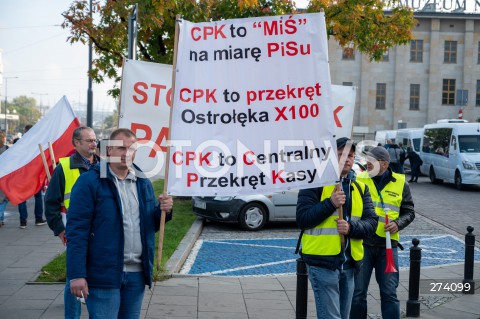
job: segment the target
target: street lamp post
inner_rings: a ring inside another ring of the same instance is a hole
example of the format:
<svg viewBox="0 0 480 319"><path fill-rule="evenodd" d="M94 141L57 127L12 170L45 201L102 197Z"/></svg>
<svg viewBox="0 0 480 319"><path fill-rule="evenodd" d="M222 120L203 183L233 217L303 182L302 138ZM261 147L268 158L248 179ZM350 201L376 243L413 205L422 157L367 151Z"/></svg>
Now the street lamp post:
<svg viewBox="0 0 480 319"><path fill-rule="evenodd" d="M43 98L43 96L48 95L48 93L37 93L31 92L32 95L36 95L40 96L40 103L39 108L42 116L44 116Z"/></svg>
<svg viewBox="0 0 480 319"><path fill-rule="evenodd" d="M5 133L7 133L7 89L8 79L16 79L19 77L4 77L5 85L5 106L4 104L5 112L5 120L4 125L5 123L4 129L5 127Z"/></svg>

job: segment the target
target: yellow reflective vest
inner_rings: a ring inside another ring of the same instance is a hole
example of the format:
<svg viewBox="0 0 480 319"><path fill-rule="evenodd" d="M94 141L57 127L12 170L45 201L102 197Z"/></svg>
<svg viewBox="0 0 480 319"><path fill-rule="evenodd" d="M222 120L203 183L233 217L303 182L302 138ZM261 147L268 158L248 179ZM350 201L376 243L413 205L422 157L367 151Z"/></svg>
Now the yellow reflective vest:
<svg viewBox="0 0 480 319"><path fill-rule="evenodd" d="M60 165L61 164L65 179L64 199L63 206L67 209L68 209L70 200L71 191L73 187L73 186L80 175L80 170L77 168L72 169L70 166L70 157L59 158Z"/></svg>
<svg viewBox="0 0 480 319"><path fill-rule="evenodd" d="M321 223L315 227L304 231L301 242L302 244L302 253L308 255L331 256L337 256L341 251L341 243L340 236L337 230L337 224L335 220L338 218L338 209L332 215L327 218ZM361 219L363 211L363 202L362 195L365 191L365 185L360 182L356 182L361 188L361 190L354 191L351 192L352 207L351 212L351 221ZM363 245L363 240L359 239L349 238L350 244L351 255L354 260L358 261L362 259L364 254ZM320 201L330 198L335 188L335 185L323 187ZM353 182L354 189L358 188Z"/></svg>
<svg viewBox="0 0 480 319"><path fill-rule="evenodd" d="M398 219L403 196L403 191L405 183L405 175L392 172L392 176L397 180L394 182L389 182L381 191L381 198L373 180L369 176L367 171L357 174L357 180L361 181L369 187L373 204L375 208L375 211L379 218L376 233L379 236L385 238L386 234L384 229L385 225L385 212L382 206L381 199L383 199L385 210L388 210L388 214L389 222ZM392 234L389 236L393 240L399 241L399 232Z"/></svg>

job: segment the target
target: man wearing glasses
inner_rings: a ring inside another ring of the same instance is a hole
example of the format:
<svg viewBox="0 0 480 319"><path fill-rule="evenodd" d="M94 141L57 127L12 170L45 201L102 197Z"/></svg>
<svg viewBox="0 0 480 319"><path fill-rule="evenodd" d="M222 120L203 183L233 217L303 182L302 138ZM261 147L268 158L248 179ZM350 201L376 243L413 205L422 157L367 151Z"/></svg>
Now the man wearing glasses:
<svg viewBox="0 0 480 319"><path fill-rule="evenodd" d="M67 240L65 235L66 215L70 203L70 194L73 186L80 175L86 172L97 163L99 162L99 158L96 154L97 142L94 130L86 126L82 126L74 130L72 138L72 143L75 149L75 153L69 157L60 158L59 163L54 171L45 196L45 214L49 227L65 246ZM81 305L71 293L70 290L69 280L67 277L64 295L64 308L65 318L80 318L81 312Z"/></svg>

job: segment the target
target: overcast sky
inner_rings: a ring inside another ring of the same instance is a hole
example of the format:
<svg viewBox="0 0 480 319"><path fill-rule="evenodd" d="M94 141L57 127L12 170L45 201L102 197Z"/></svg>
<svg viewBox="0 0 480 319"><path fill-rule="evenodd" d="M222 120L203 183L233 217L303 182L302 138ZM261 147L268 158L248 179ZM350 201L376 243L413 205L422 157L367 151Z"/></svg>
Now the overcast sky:
<svg viewBox="0 0 480 319"><path fill-rule="evenodd" d="M63 20L61 13L67 10L70 0L0 0L0 47L2 51L3 77L19 77L15 79L7 79L7 96L9 101L18 96L23 95L34 97L40 103L53 106L65 94L72 105L76 110L81 105L86 105L87 98L88 78L86 74L88 67L88 46L79 44L71 45L66 42L69 32L59 26ZM93 89L94 109L100 111L115 108L115 101L105 92L112 87L112 82L101 85L93 83ZM0 90L1 101L5 100L5 82L4 80Z"/></svg>

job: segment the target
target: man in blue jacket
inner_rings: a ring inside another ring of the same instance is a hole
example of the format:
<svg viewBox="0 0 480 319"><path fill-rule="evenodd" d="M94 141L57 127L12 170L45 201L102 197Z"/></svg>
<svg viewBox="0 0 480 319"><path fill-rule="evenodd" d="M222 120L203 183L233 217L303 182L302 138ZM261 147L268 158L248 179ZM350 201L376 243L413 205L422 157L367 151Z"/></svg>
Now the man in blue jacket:
<svg viewBox="0 0 480 319"><path fill-rule="evenodd" d="M140 177L139 170L133 167L137 139L134 133L128 129L120 128L111 133L108 149L109 163L103 167L101 163L80 176L73 187L67 218L66 232L67 238L67 276L70 280L71 292L78 298L85 297L90 318L139 318L146 284L151 287L152 282L155 240L155 233L159 228L161 212L171 212L173 202L171 196L161 195L156 200L151 182L147 179ZM167 214L166 220L171 219L171 214Z"/></svg>
<svg viewBox="0 0 480 319"><path fill-rule="evenodd" d="M367 237L374 233L377 226L378 218L375 213L368 187L364 184L354 180L354 175L351 169L354 162L355 146L352 141L345 137L337 140L337 152L341 181L341 190L335 190L336 185L300 190L297 203L296 220L298 227L302 229L301 244L302 244L301 255L307 266L309 277L314 294L318 319L348 319L354 288L354 271L359 268L363 255L362 239ZM343 205L343 219L339 219L339 209ZM343 236L344 244L340 241Z"/></svg>

